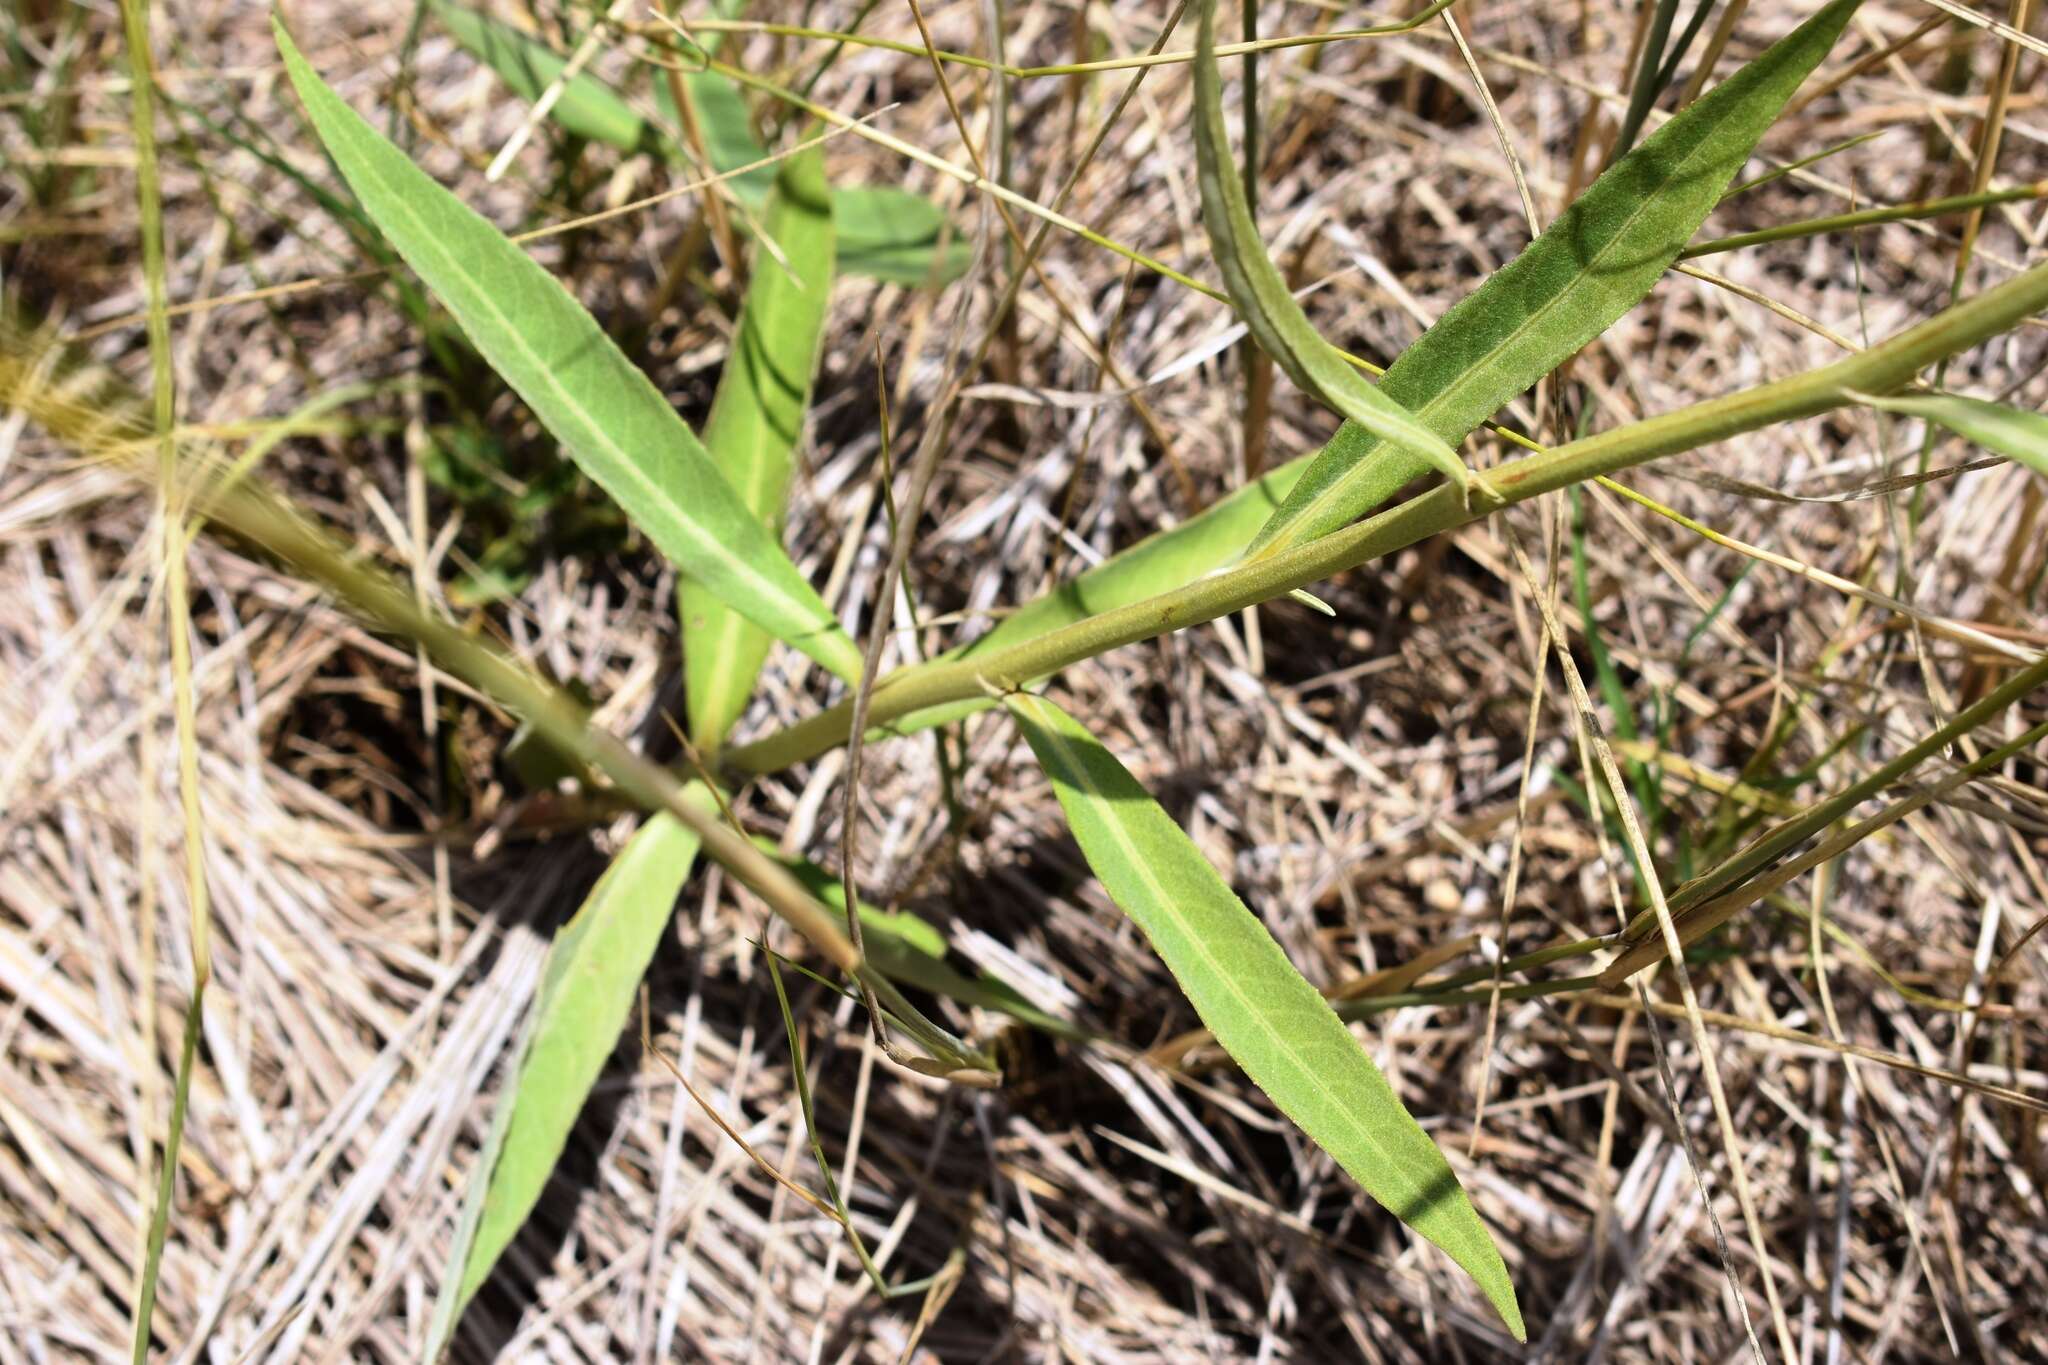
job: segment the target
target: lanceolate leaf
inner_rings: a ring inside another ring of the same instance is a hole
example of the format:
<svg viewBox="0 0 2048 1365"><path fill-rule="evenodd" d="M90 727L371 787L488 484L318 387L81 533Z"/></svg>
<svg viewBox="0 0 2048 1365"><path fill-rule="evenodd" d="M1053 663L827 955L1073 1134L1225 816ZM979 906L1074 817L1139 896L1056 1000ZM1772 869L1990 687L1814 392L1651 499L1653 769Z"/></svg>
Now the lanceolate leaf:
<svg viewBox="0 0 2048 1365"><path fill-rule="evenodd" d="M1470 475L1454 450L1411 412L1361 376L1339 352L1316 332L1266 251L1250 208L1245 186L1231 155L1221 96L1222 80L1214 48L1215 0L1200 0L1195 79L1195 137L1203 218L1232 303L1257 344L1295 384L1408 457L1436 467L1464 487ZM1246 99L1256 99L1256 91L1247 90Z"/></svg>
<svg viewBox="0 0 2048 1365"><path fill-rule="evenodd" d="M971 245L931 200L892 186L845 188L834 194L841 272L912 286L951 282L965 272L971 259ZM662 123L644 117L602 79L585 70L568 82L550 117L575 134L629 152L650 152L682 165L686 160L682 147L662 128L679 129L682 121L665 78L653 82L654 98ZM514 27L444 0L430 0L433 10L455 40L493 70L512 92L530 102L538 99L567 65L565 59L542 41ZM763 161L770 154L756 135L742 93L732 81L714 71L690 71L682 77L694 107L712 172L725 173ZM762 208L777 179L773 166L757 166L728 182L732 191L752 208ZM717 35L705 33L699 41L708 45Z"/></svg>
<svg viewBox="0 0 2048 1365"><path fill-rule="evenodd" d="M1455 306L1395 361L1377 388L1448 443L1455 443L1602 332L1647 294L1703 220L1798 86L1833 45L1860 0L1836 0L1683 112L1613 166L1516 259ZM1408 451L1387 446L1367 428L1348 421L1316 459L1250 546L1250 557L1271 554L1338 529L1368 511L1430 465Z"/></svg>
<svg viewBox="0 0 2048 1365"><path fill-rule="evenodd" d="M1041 698L1015 693L1005 700L1049 778L1086 860L1113 900L1139 926L1215 1038L1261 1089L1376 1200L1443 1250L1471 1275L1518 1340L1526 1338L1512 1283L1496 1247L1437 1145L1406 1111L1385 1078L1321 995L1299 974L1259 919L1235 896L1186 835L1121 764L1065 712Z"/></svg>
<svg viewBox="0 0 2048 1365"><path fill-rule="evenodd" d="M834 276L833 205L825 183L821 150L813 148L782 162L777 193L766 208L763 230L778 244L782 259L758 247L731 349L703 432L704 446L745 507L779 539L795 444L802 430ZM701 750L716 750L744 709L771 642L770 637L724 604L717 595L686 577L678 587L689 734Z"/></svg>
<svg viewBox="0 0 2048 1365"><path fill-rule="evenodd" d="M1862 398L1865 403L1884 411L1922 418L2042 474L2048 475L2048 415L1960 395L1937 393Z"/></svg>
<svg viewBox="0 0 2048 1365"><path fill-rule="evenodd" d="M698 837L665 812L649 819L621 851L551 947L534 1005L524 1026L487 1139L471 1175L448 1269L439 1292L425 1359L438 1360L461 1313L539 1200L593 1084L619 1041L635 995L698 851ZM693 783L684 798L708 812L717 809L708 789Z"/></svg>
<svg viewBox="0 0 2048 1365"><path fill-rule="evenodd" d="M373 221L459 322L477 348L592 478L603 486L676 567L761 626L850 681L860 672L860 652L800 573L725 482L686 423L586 312L547 271L417 167L342 102L311 70L279 23L276 35L290 76L324 143Z"/></svg>

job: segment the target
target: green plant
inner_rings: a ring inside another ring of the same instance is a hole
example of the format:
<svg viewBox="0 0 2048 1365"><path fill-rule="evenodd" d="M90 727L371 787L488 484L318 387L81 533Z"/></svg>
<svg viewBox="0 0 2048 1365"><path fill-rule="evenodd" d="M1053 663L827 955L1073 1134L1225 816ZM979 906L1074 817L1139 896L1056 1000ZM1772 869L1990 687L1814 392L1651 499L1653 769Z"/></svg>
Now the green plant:
<svg viewBox="0 0 2048 1365"><path fill-rule="evenodd" d="M969 243L930 199L893 187L841 187L832 193L840 272L911 286L950 283L967 270ZM643 116L609 84L585 70L566 79L548 117L569 133L628 152L648 152L670 163L687 164L691 153L679 131L684 123L669 85L657 79L651 93L657 117ZM760 164L770 155L755 132L748 108L734 82L711 70L690 70L682 73L682 87L692 103L710 172L721 174L742 171L726 183L743 206L758 212L776 181L774 169ZM568 62L539 39L448 0L432 0L431 9L450 34L523 99L537 101L561 78Z"/></svg>
<svg viewBox="0 0 2048 1365"><path fill-rule="evenodd" d="M868 951L857 949L825 873L780 862L735 827L729 787L843 744L856 707L846 701L748 745L726 747L773 641L804 652L850 688L870 683L876 733L899 733L1003 703L1044 770L1090 867L1171 968L1203 1023L1257 1085L1372 1196L1463 1265L1517 1338L1525 1331L1505 1262L1441 1153L1339 1019L1379 1006L1328 1007L1183 832L1081 721L1026 689L1080 661L1261 603L1533 497L1764 426L1859 403L1928 419L2039 467L2040 417L1945 393L1903 393L1926 368L2048 306L2048 267L2038 267L1838 364L1557 446L1488 471L1478 497L1467 497L1454 445L1642 300L1680 254L1802 81L1832 46L1858 1L1836 0L1614 164L1551 229L1432 328L1372 386L1352 372L1293 304L1258 239L1226 154L1211 0L1204 0L1196 55L1205 218L1234 304L1277 363L1351 420L1327 446L1029 604L969 648L866 681L858 648L779 544L779 523L836 268L845 259L847 191L828 194L812 134L803 132L758 200L759 242L729 362L702 441L562 286L343 104L278 28L289 77L363 211L582 470L601 485L679 571L694 781L660 769L591 725L584 707L507 656L424 610L409 591L357 562L276 498L206 465L159 474L216 524L258 544L522 718L582 775L607 782L651 815L558 939L476 1175L435 1319L435 1350L537 1197L586 1092L624 1025L639 978L698 853L717 861L791 923L838 974L868 989L915 1067L968 1085L989 1083L989 1057L925 1018L901 991L908 985L1060 1027L997 982L971 981L946 966L928 927L852 907ZM1603 974L1553 985L1612 985L1771 890L1803 843L2030 693L2044 676L2032 664L1891 764L1676 889L1618 940L1561 944L1543 963L1620 947ZM555 107L562 124L623 147L644 148L648 125L579 75ZM1432 467L1455 481L1359 520ZM503 63L544 88L563 73L524 50ZM1587 801L1626 812L1630 792L1616 783ZM1963 768L1965 775L2035 739L2037 729ZM1446 997L1476 979L1466 975L1415 993ZM1657 800L1648 759L1634 757L1645 798ZM827 1172L829 1200L853 1231Z"/></svg>

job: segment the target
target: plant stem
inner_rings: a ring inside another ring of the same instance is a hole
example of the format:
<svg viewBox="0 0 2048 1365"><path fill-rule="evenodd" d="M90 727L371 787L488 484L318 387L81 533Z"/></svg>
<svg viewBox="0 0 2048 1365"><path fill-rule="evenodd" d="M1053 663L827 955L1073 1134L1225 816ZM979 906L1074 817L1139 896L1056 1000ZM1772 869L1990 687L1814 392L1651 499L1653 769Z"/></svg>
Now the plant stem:
<svg viewBox="0 0 2048 1365"><path fill-rule="evenodd" d="M1780 225L1765 229L1695 243L1681 251L1677 259L1684 261L1754 245L1847 230L1889 222L1935 218L1962 211L1981 211L1984 207L2048 197L2048 179L2020 187L1875 208Z"/></svg>
<svg viewBox="0 0 2048 1365"><path fill-rule="evenodd" d="M1323 538L991 653L964 660L942 660L898 670L876 684L869 712L870 725L882 726L926 708L1014 689L1120 646L1156 637L1245 609L1481 518L1489 509L1466 505L1448 484ZM1888 393L1906 384L1925 366L1998 334L2048 306L2048 265L2035 267L1876 346L1832 365L1575 441L1496 468L1489 477L1507 505L1661 457L1851 403L1850 392ZM846 741L849 708L843 703L727 755L734 772L759 775L809 760Z"/></svg>
<svg viewBox="0 0 2048 1365"><path fill-rule="evenodd" d="M583 767L601 772L632 802L647 811L666 810L700 836L704 850L770 905L838 969L867 985L928 1051L961 1069L979 1066L984 1059L926 1018L856 950L835 918L786 868L754 846L744 833L686 800L677 777L592 724L580 703L495 648L418 604L397 581L352 559L319 530L281 503L251 488L216 486L198 499L206 518L252 540L308 578L323 585L379 628L416 642L443 667L495 702L530 722L544 740Z"/></svg>

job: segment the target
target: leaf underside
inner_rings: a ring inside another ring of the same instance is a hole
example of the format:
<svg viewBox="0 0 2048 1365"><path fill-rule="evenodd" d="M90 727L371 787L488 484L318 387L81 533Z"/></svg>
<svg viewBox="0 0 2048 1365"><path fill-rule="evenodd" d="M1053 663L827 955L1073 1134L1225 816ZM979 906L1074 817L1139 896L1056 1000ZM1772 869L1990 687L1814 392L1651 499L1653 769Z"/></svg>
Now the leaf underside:
<svg viewBox="0 0 2048 1365"><path fill-rule="evenodd" d="M1252 338L1295 384L1407 456L1438 468L1463 487L1470 475L1454 450L1410 411L1360 375L1334 346L1317 333L1267 252L1252 213L1245 184L1231 158L1221 96L1222 79L1215 51L1214 31L1216 0L1200 0L1195 64L1195 136L1203 219L1231 300Z"/></svg>

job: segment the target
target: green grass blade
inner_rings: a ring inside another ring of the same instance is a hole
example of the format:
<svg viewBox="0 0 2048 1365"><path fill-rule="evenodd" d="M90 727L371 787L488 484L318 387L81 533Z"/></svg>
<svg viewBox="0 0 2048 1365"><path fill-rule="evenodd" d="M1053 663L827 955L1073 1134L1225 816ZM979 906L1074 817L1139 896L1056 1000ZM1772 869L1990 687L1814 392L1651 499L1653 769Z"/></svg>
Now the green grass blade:
<svg viewBox="0 0 2048 1365"><path fill-rule="evenodd" d="M772 536L779 539L796 444L802 431L834 276L834 206L824 178L822 151L814 147L781 163L778 191L766 207L763 229L776 243L782 258L759 248L728 358L703 431L704 446L743 503ZM701 751L716 751L745 708L772 638L723 603L719 596L687 577L678 585L677 602L682 628L688 734Z"/></svg>
<svg viewBox="0 0 2048 1365"><path fill-rule="evenodd" d="M175 1197L179 1156L188 1112L192 1077L199 1034L203 1024L203 1006L206 983L203 979L196 984L186 1010L168 1124L161 1155L155 1199L145 1241L142 1272L138 1282L133 1328L132 1359L136 1365L147 1365L153 1334L153 1315L172 1205Z"/></svg>
<svg viewBox="0 0 2048 1365"><path fill-rule="evenodd" d="M1922 418L2039 473L2048 476L2048 414L2028 411L1995 402L1946 393L1886 397L1866 396L1859 401L1883 411Z"/></svg>
<svg viewBox="0 0 2048 1365"><path fill-rule="evenodd" d="M843 679L858 678L861 653L796 568L726 483L686 423L589 315L548 272L409 160L349 108L318 78L278 23L275 33L290 76L321 138L366 210L398 251L454 315L477 348L594 480L612 496L676 567L773 634L802 650Z"/></svg>
<svg viewBox="0 0 2048 1365"><path fill-rule="evenodd" d="M439 1359L463 1310L534 1207L550 1177L591 1088L615 1048L630 1015L632 1002L698 852L698 836L667 813L650 818L614 859L574 917L562 928L548 954L541 983L485 1143L471 1175L448 1269L436 1305L425 1358ZM709 812L717 807L707 788L694 783L683 798Z"/></svg>
<svg viewBox="0 0 2048 1365"><path fill-rule="evenodd" d="M560 77L568 62L541 40L509 25L443 0L428 0L431 11L456 42L496 74L509 90L528 102L536 101ZM550 116L562 129L586 139L628 151L653 150L659 138L656 128L603 80L585 70L567 80Z"/></svg>
<svg viewBox="0 0 2048 1365"><path fill-rule="evenodd" d="M1861 0L1836 0L1661 128L1607 171L1525 251L1450 310L1390 366L1377 391L1403 406L1446 442L1456 442L1614 323L1649 292L1699 226L1799 85L1832 46ZM1264 557L1327 534L1368 511L1431 465L1403 449L1383 449L1379 438L1359 424L1347 423L1317 457L1286 501L1255 537L1248 555Z"/></svg>
<svg viewBox="0 0 2048 1365"><path fill-rule="evenodd" d="M1250 208L1243 175L1233 161L1221 98L1222 79L1215 51L1215 0L1201 0L1195 63L1195 136L1203 219L1232 303L1254 341L1298 387L1335 408L1342 416L1410 458L1436 467L1464 488L1470 476L1461 460L1446 441L1405 407L1359 374L1335 347L1318 335L1265 249ZM1257 90L1246 90L1247 111L1255 107Z"/></svg>
<svg viewBox="0 0 2048 1365"><path fill-rule="evenodd" d="M1264 1092L1374 1198L1469 1272L1518 1341L1527 1339L1513 1286L1497 1248L1438 1147L1409 1114L1371 1059L1317 991L1300 975L1260 920L1237 898L1193 843L1122 765L1066 712L1040 697L1012 693L1005 701L1053 786L1077 842L1109 895L1143 931L1215 1038Z"/></svg>

